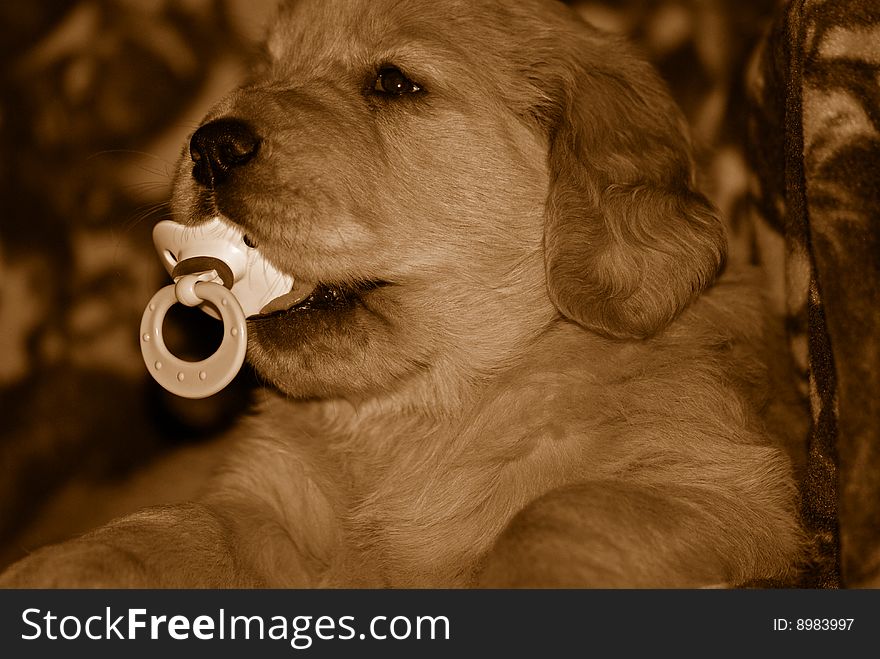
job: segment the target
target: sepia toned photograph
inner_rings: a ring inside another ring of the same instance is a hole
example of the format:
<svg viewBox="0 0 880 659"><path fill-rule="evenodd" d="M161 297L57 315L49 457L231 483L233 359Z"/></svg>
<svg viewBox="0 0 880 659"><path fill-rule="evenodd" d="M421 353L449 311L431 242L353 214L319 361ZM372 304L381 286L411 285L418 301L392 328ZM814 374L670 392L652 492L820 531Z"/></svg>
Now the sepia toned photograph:
<svg viewBox="0 0 880 659"><path fill-rule="evenodd" d="M41 0L0 4L0 195L0 587L10 589L847 589L880 587L880 3L845 0Z"/></svg>

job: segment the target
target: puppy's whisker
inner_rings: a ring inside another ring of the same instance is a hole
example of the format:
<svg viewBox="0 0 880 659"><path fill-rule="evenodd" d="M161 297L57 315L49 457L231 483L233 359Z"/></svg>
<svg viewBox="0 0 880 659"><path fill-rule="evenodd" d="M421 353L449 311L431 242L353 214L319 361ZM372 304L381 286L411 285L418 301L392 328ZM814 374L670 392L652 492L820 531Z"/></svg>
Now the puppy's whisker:
<svg viewBox="0 0 880 659"><path fill-rule="evenodd" d="M122 185L121 189L134 195L143 194L145 195L154 192L166 193L170 191L170 182L156 181L139 181Z"/></svg>
<svg viewBox="0 0 880 659"><path fill-rule="evenodd" d="M122 226L122 231L125 233L132 231L137 225L144 221L154 218L170 215L170 204L166 201L155 203L137 210L132 217L125 221Z"/></svg>
<svg viewBox="0 0 880 659"><path fill-rule="evenodd" d="M86 162L97 159L120 155L129 156L137 156L156 161L166 165L170 164L167 160L155 154L146 151L127 149L108 149L94 152L85 158Z"/></svg>

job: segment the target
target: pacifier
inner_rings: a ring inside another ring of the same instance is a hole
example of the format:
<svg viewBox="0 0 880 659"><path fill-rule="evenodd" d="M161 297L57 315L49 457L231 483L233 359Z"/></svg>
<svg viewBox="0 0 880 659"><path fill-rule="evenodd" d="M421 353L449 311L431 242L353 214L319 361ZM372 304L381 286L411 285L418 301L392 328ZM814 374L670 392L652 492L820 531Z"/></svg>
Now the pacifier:
<svg viewBox="0 0 880 659"><path fill-rule="evenodd" d="M206 223L195 226L187 226L171 221L161 221L153 229L153 242L163 264L175 283L164 287L155 294L146 307L140 327L140 345L145 364L152 377L168 391L185 398L205 398L218 392L231 382L243 364L247 345L246 317L259 313L270 301L291 292L294 282L292 277L280 272L264 259L258 250L246 243L244 234L235 226L216 217ZM163 340L163 324L167 312L176 303L199 308L224 323L222 344L212 355L199 362L185 361L172 354Z"/></svg>

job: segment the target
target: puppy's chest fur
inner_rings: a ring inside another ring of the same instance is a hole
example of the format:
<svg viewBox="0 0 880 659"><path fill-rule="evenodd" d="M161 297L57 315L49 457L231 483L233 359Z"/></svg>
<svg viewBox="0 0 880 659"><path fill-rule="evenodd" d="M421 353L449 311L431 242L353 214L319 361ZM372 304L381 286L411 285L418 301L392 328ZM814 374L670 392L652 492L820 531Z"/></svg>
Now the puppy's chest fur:
<svg viewBox="0 0 880 659"><path fill-rule="evenodd" d="M267 457L264 482L270 488L275 476L301 472L279 467L281 460L302 465L301 473L313 482L301 504L312 510L323 505L326 511L321 523L333 526L335 539L318 560L326 569L320 580L328 585L397 586L467 586L486 551L515 514L544 493L571 483L621 478L646 482L676 482L682 478L735 479L744 467L737 460L721 465L715 457L733 439L749 454L748 444L764 442L750 430L743 399L723 376L727 366L744 370L727 338L684 347L671 340L643 345L604 341L566 325L550 333L512 368L483 381L442 414L426 401L422 406L394 407L388 403L356 409L321 407L309 409L279 399L268 420L276 441ZM321 493L324 503L315 502L314 493ZM277 500L291 501L288 491Z"/></svg>
<svg viewBox="0 0 880 659"><path fill-rule="evenodd" d="M530 397L510 395L479 403L466 424L460 420L414 423L382 437L379 428L365 433L374 444L363 452L344 442L336 446L345 482L341 520L349 553L346 570L354 569L389 586L466 585L481 556L508 521L524 505L547 490L582 477L586 458L584 428L573 429L565 420L551 418L565 391L558 390L533 390ZM395 442L389 451L375 452L384 440ZM368 438L360 435L358 443Z"/></svg>
<svg viewBox="0 0 880 659"><path fill-rule="evenodd" d="M287 439L287 447L299 446L300 438L308 438L305 453L295 448L291 458L311 462L308 472L327 498L341 541L325 578L327 583L400 586L467 585L482 556L510 519L529 502L553 488L593 476L616 466L605 458L601 388L577 358L546 360L539 355L463 396L455 410L440 414L431 406L406 409L376 408L303 414L295 405L282 412L292 422L271 424L295 430Z"/></svg>

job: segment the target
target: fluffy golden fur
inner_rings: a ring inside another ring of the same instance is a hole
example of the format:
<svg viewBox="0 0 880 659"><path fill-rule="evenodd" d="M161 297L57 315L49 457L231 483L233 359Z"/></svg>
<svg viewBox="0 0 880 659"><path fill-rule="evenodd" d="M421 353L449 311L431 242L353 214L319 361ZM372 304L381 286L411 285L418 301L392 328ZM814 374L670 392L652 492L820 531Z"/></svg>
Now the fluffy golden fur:
<svg viewBox="0 0 880 659"><path fill-rule="evenodd" d="M177 221L198 224L219 212L239 224L273 264L302 280L351 287L352 302L339 308L292 311L250 320L249 359L274 390L241 430L240 444L197 502L136 513L71 542L39 551L6 573L6 585L237 586L706 586L777 577L791 569L800 544L791 464L761 416L771 412L764 313L753 288L733 272L718 279L726 252L722 223L695 185L683 119L656 74L623 43L582 23L567 7L548 0L298 0L286 4L268 39L264 64L247 83L224 99L204 121L233 117L246 122L261 139L259 155L210 190L194 181L188 151L181 162L173 194ZM395 66L420 90L397 95L376 91L377 74Z"/></svg>

